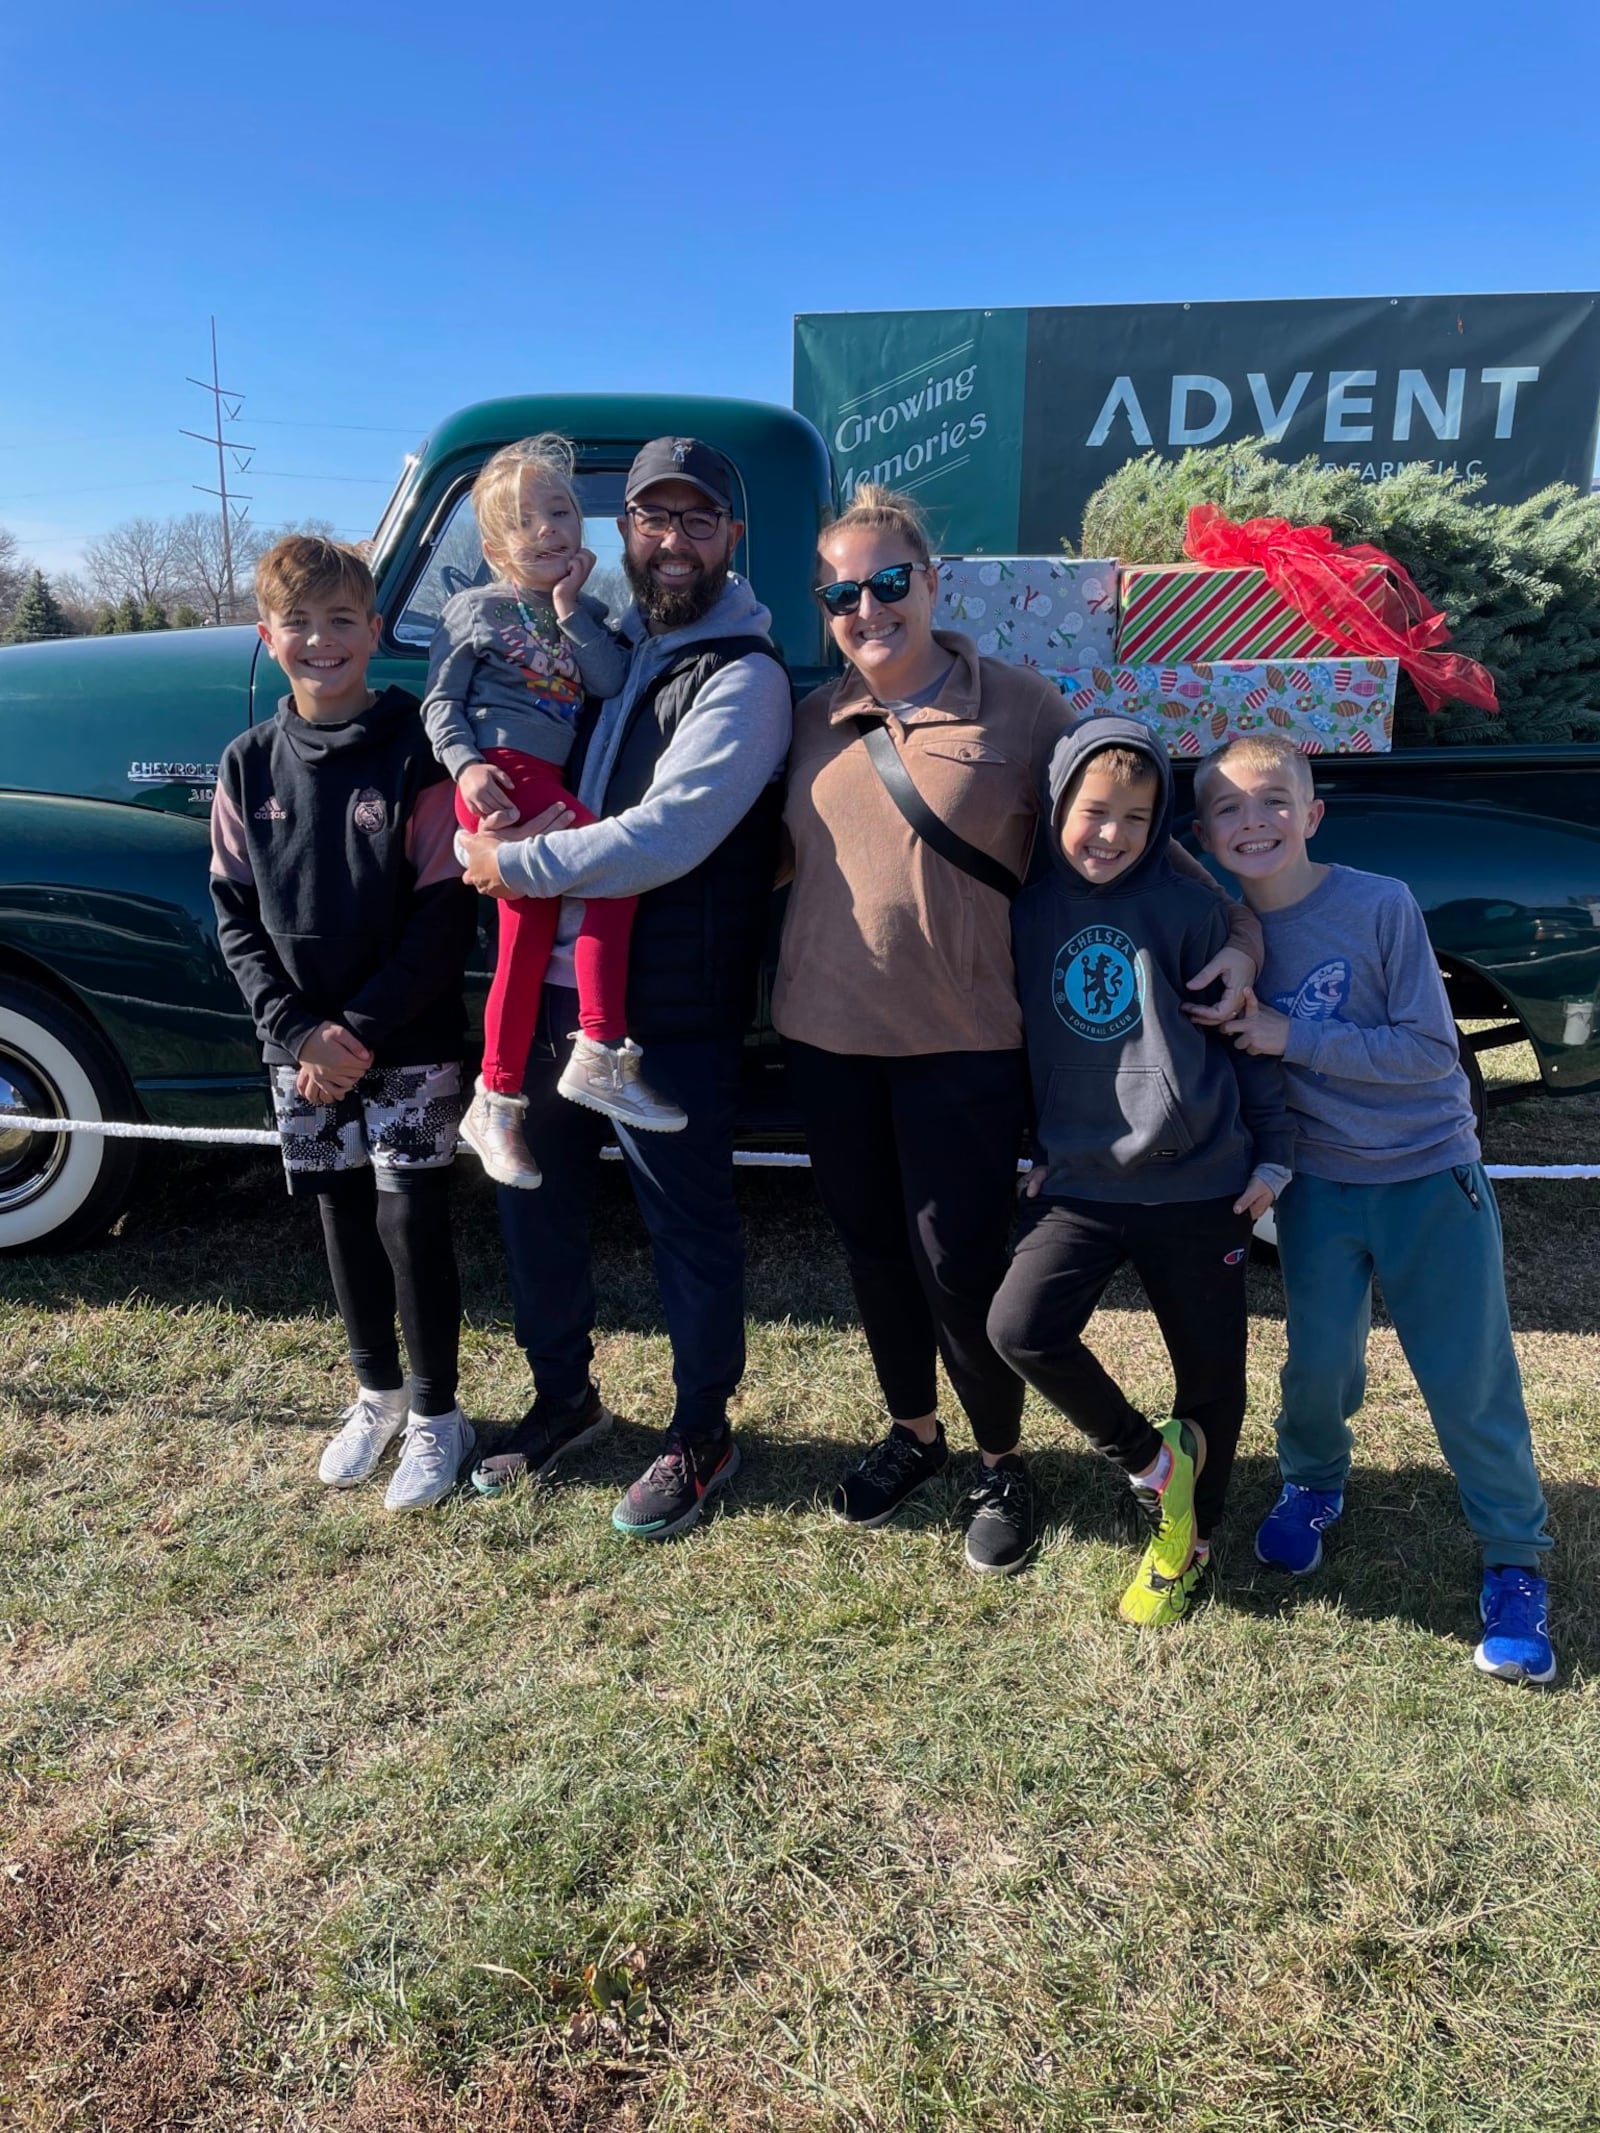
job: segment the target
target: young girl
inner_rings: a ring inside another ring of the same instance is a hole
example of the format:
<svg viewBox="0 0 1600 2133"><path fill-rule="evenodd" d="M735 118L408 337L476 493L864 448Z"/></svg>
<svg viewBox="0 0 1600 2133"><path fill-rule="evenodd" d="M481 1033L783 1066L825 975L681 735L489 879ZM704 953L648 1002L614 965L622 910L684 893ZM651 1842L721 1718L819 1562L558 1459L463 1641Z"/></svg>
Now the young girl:
<svg viewBox="0 0 1600 2133"><path fill-rule="evenodd" d="M565 438L543 434L507 447L488 460L471 492L483 550L495 579L454 596L444 608L432 646L424 719L435 755L456 782L456 812L463 829L504 829L560 802L582 827L594 819L562 785L585 694L609 697L622 689L629 656L609 632L605 608L581 592L596 559L582 544L582 516L573 487L574 451ZM542 1180L523 1136L523 1081L561 904L554 898L499 901L496 971L486 1005L483 1066L460 1132L496 1182L531 1190ZM629 938L637 899L587 900L574 952L580 1028L559 1085L561 1094L637 1129L675 1132L686 1124L685 1112L656 1095L640 1077L640 1048L627 1038L624 1009Z"/></svg>

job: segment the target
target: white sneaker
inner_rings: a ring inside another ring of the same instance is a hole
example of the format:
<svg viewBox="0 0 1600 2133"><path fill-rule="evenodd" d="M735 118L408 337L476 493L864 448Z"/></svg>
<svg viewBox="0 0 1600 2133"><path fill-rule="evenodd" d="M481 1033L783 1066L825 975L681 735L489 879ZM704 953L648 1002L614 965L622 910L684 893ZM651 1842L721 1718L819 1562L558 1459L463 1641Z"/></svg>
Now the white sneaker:
<svg viewBox="0 0 1600 2133"><path fill-rule="evenodd" d="M424 1418L413 1413L408 1416L400 1460L386 1494L383 1508L392 1511L428 1508L440 1503L456 1486L459 1469L476 1444L476 1433L457 1408L446 1415Z"/></svg>
<svg viewBox="0 0 1600 2133"><path fill-rule="evenodd" d="M404 1387L392 1392L372 1390L360 1387L357 1400L340 1415L342 1426L323 1449L317 1472L322 1483L332 1488L353 1488L370 1478L387 1446L404 1425L408 1409L408 1396Z"/></svg>
<svg viewBox="0 0 1600 2133"><path fill-rule="evenodd" d="M631 1038L614 1048L573 1032L573 1052L558 1082L558 1094L639 1130L667 1132L681 1131L687 1124L687 1114L678 1106L663 1099L642 1080L640 1072L641 1048Z"/></svg>
<svg viewBox="0 0 1600 2133"><path fill-rule="evenodd" d="M460 1126L461 1137L479 1158L487 1175L498 1183L522 1189L535 1189L542 1184L542 1175L525 1142L522 1121L528 1107L527 1097L486 1090L480 1075L475 1084L474 1095Z"/></svg>

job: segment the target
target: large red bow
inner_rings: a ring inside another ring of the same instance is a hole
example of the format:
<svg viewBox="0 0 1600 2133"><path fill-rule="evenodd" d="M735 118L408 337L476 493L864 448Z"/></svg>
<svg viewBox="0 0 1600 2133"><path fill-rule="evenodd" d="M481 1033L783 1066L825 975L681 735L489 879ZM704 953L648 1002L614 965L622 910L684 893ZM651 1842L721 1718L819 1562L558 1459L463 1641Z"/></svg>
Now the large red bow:
<svg viewBox="0 0 1600 2133"><path fill-rule="evenodd" d="M1448 619L1428 602L1407 571L1391 557L1369 544L1338 545L1326 526L1294 526L1279 517L1232 522L1215 505L1203 504L1190 508L1184 546L1191 559L1211 567L1255 567L1296 611L1351 655L1397 659L1411 677L1428 711L1437 712L1445 701L1453 698L1498 714L1496 685L1486 668L1464 656L1438 649L1449 637ZM1375 565L1389 573L1390 587L1374 607L1369 577Z"/></svg>

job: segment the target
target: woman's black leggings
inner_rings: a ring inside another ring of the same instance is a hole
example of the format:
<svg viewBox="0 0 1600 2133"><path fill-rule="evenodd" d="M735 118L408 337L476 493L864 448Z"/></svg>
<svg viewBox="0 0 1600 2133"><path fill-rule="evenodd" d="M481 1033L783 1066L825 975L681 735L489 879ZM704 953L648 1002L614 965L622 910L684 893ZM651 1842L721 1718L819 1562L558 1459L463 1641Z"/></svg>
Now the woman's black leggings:
<svg viewBox="0 0 1600 2133"><path fill-rule="evenodd" d="M399 1189L376 1190L370 1167L333 1175L317 1192L330 1271L355 1373L362 1387L382 1391L397 1390L405 1383L395 1329L397 1307L410 1369L410 1411L423 1417L447 1414L456 1406L461 1300L449 1219L448 1170L413 1173L399 1181Z"/></svg>
<svg viewBox="0 0 1600 2133"><path fill-rule="evenodd" d="M868 1345L891 1418L909 1421L933 1411L937 1403L936 1364L940 1355L981 1450L1001 1455L1018 1445L1024 1387L992 1347L985 1329L990 1303L1006 1271L1026 1113L1026 1066L1020 1050L888 1057L838 1055L786 1039L787 1084L805 1125L814 1178L845 1249Z"/></svg>

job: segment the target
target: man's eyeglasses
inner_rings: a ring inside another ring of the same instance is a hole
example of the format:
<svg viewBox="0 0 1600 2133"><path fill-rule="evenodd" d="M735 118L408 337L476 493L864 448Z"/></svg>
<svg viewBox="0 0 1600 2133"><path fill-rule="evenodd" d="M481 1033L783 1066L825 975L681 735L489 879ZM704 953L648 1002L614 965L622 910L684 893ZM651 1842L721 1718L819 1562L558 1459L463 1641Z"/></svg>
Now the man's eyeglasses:
<svg viewBox="0 0 1600 2133"><path fill-rule="evenodd" d="M649 537L665 537L673 524L678 525L686 537L697 542L711 539L728 513L724 510L695 507L683 510L628 504L625 512L638 531Z"/></svg>
<svg viewBox="0 0 1600 2133"><path fill-rule="evenodd" d="M852 615L859 610L862 594L869 590L879 604L896 604L907 597L914 572L923 566L911 563L903 563L881 569L865 580L842 580L815 588L816 594L830 616Z"/></svg>

